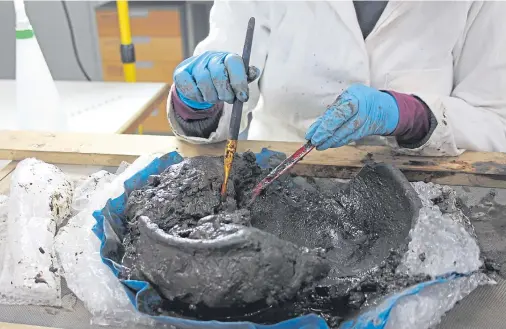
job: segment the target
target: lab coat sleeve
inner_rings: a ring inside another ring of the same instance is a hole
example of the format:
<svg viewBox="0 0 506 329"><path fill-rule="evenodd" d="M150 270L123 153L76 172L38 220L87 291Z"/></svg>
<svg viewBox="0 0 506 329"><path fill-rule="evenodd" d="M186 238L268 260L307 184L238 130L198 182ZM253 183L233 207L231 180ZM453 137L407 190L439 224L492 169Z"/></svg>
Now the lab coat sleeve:
<svg viewBox="0 0 506 329"><path fill-rule="evenodd" d="M262 70L267 56L267 40L271 31L268 23L269 9L269 3L264 1L249 1L219 0L214 2L210 15L210 31L208 36L197 45L193 55L198 55L206 51L226 51L242 55L249 17L255 17L256 21L251 54L250 64ZM211 133L209 138L204 138L185 136L177 122L171 100L173 95L169 94L167 104L167 113L169 122L175 135L180 138L191 143L200 144L220 142L227 139L232 107L232 104L225 103L216 131ZM247 117L258 101L259 97L258 79L249 84L249 100L244 105L241 126L241 132L247 127Z"/></svg>
<svg viewBox="0 0 506 329"><path fill-rule="evenodd" d="M444 96L420 93L415 94L429 106L437 121L437 125L427 141L420 147L411 149L403 148L398 148L399 152L404 154L428 156L455 156L461 154L464 150L498 152L506 152L506 40L503 35L506 30L506 2L475 2L470 9L468 22L465 32L453 50L454 68L454 85L450 96Z"/></svg>

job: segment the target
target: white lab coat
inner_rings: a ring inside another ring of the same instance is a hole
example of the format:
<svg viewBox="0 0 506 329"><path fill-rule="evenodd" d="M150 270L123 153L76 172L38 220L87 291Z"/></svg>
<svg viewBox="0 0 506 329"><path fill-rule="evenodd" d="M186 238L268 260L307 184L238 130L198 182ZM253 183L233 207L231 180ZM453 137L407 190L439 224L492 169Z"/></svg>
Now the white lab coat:
<svg viewBox="0 0 506 329"><path fill-rule="evenodd" d="M268 1L215 1L210 17L210 34L196 47L195 54L210 50L222 50L241 54L248 20L252 15L257 19L250 65L254 65L262 70L261 79L250 84L250 100L245 104L243 116L252 111L253 116L248 138L254 140L285 141L303 141L306 130L326 109L346 87L353 83L362 83L376 88L414 94L424 100L436 117L438 124L430 139L421 147L414 149L398 149L401 153L432 156L461 154L464 150L497 151L506 152L506 2L419 1L389 2L372 32L364 42L352 1ZM226 140L232 105L226 104L217 130L207 139L183 136L174 116L170 100L168 106L168 117L175 134L193 143L210 143Z"/></svg>

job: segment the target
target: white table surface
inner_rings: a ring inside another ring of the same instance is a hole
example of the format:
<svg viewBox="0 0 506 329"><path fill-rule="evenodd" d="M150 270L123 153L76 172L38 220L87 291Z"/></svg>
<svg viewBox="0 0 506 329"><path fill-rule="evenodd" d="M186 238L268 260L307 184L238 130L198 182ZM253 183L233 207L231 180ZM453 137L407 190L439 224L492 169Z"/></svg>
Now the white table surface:
<svg viewBox="0 0 506 329"><path fill-rule="evenodd" d="M69 112L69 130L76 132L109 133L116 133L133 118L139 115L144 108L164 87L165 83L132 83L110 82L56 81L56 85L59 92L63 108ZM0 80L0 129L15 129L16 93L16 85L15 80Z"/></svg>
<svg viewBox="0 0 506 329"><path fill-rule="evenodd" d="M75 132L106 133L119 133L122 128L142 113L146 106L151 101L162 91L165 85L164 83L139 83L105 82L71 81L56 81L56 85L59 92L63 108L69 112L69 130ZM16 80L0 80L0 129L16 129L15 117L16 105ZM0 159L0 170L10 161Z"/></svg>

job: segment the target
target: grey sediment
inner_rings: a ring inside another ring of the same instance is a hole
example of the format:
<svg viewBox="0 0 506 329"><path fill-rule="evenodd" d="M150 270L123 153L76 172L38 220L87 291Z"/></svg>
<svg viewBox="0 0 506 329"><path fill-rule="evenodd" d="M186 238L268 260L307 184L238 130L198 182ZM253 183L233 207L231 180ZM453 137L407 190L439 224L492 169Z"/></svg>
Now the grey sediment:
<svg viewBox="0 0 506 329"><path fill-rule="evenodd" d="M123 242L125 249L123 278L149 281L163 298L163 305L153 305L151 313L207 320L211 319L226 321L246 320L261 323L271 323L307 313L321 314L332 327L380 297L426 279L426 276L410 277L395 272L409 243L409 232L416 220L421 204L416 193L401 172L391 166L380 164L366 165L357 176L346 185L332 184L325 180L288 174L273 184L248 208L252 188L269 172L255 164L255 154L247 152L235 158L226 200L221 203L219 191L223 178L223 157L194 157L170 167L158 176L152 176L145 187L130 194L127 203L128 232Z"/></svg>

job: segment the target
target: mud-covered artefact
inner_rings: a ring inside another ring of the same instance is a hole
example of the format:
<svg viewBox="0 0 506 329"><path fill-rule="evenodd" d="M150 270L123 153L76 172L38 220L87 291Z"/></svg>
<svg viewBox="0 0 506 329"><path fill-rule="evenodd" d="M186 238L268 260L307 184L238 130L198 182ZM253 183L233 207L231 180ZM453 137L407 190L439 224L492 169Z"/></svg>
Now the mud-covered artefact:
<svg viewBox="0 0 506 329"><path fill-rule="evenodd" d="M210 222L199 225L192 231L190 239L183 241L177 235L167 234L160 230L144 216L139 218L138 226L140 235L137 246L137 267L142 269L142 273L149 281L157 284L159 290L165 298L191 304L202 304L210 308L244 307L250 304L265 301L268 305L276 302L293 298L302 286L311 283L325 275L330 268L329 262L316 251L310 250L282 240L273 235L255 228L232 224L224 224L219 215Z"/></svg>
<svg viewBox="0 0 506 329"><path fill-rule="evenodd" d="M254 156L248 161L239 162L234 168L233 177L245 178L242 182L234 181L231 185L226 203L220 204L219 190L222 179L222 160L217 158L193 158L171 167L159 177L152 177L151 186L144 190L132 193L129 200L128 211L135 220L134 226L138 233L132 267L139 270L138 276L142 275L149 281L155 283L163 296L170 300L176 300L189 304L202 304L208 307L242 307L252 303L265 302L269 305L281 301L293 298L301 287L325 276L330 268L329 261L323 257L324 250L312 250L280 239L272 234L250 227L250 215L247 209L236 211L239 202L233 197L239 195L235 189L242 184L252 185L253 181L247 177L261 177L261 172L254 162Z"/></svg>
<svg viewBox="0 0 506 329"><path fill-rule="evenodd" d="M159 176L153 176L148 186L129 195L127 211L130 232L124 242L126 253L123 264L129 269L123 276L150 281L168 301L187 306L184 313L203 318L219 318L218 314L228 316L251 313L264 315L253 319L268 322L318 309L337 315L361 306L368 299L411 284L420 278L407 278L393 273L408 242L408 235L420 206L417 195L401 173L387 165L366 166L343 190L306 178L289 175L274 183L247 209L252 188L268 173L255 165L255 155L246 153L235 160L226 202L220 203L220 187L223 177L222 158L200 157L188 159L169 168ZM214 310L219 310L203 317L203 311Z"/></svg>

